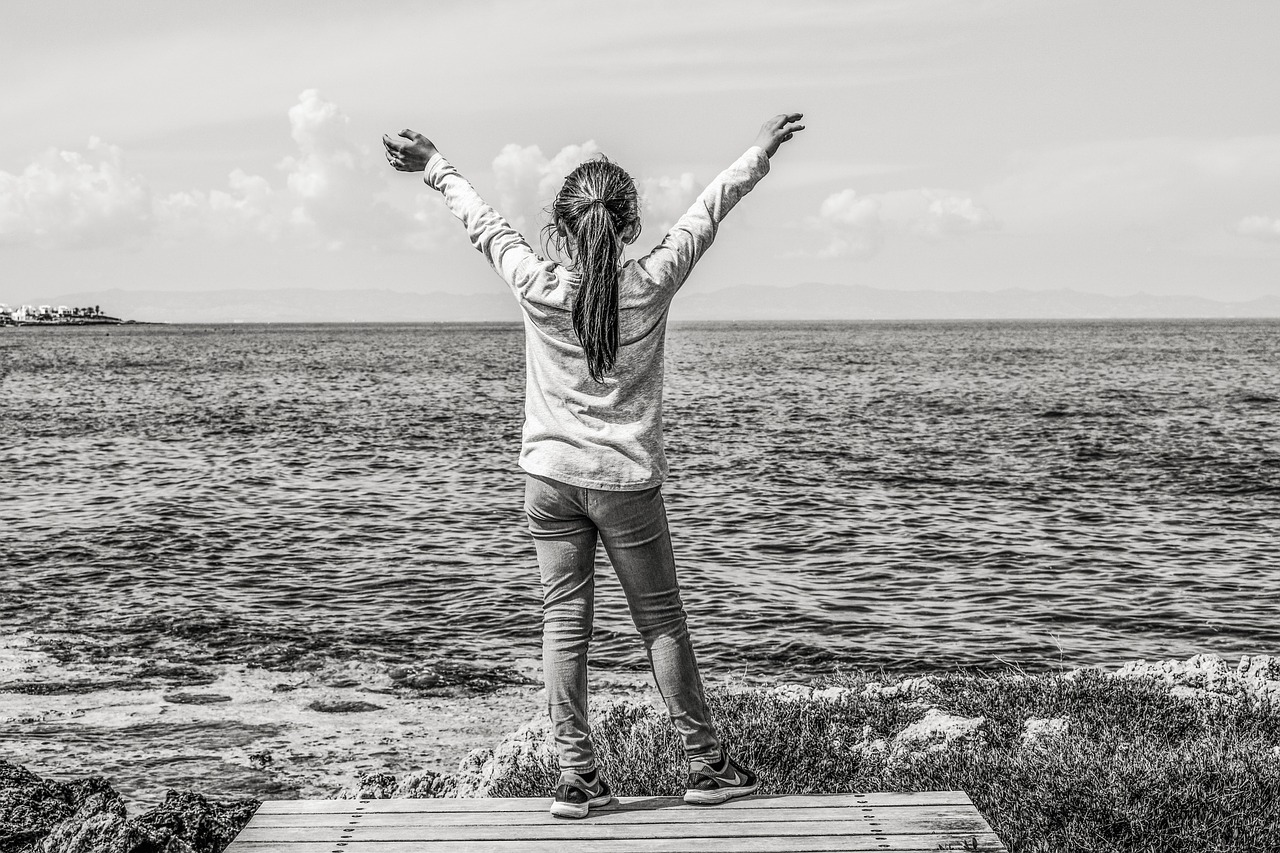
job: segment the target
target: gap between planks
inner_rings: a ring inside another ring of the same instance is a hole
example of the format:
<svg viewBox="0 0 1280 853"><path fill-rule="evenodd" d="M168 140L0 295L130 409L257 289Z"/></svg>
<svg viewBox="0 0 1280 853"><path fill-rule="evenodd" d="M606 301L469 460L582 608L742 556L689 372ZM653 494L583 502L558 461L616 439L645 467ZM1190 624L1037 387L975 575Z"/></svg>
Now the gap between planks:
<svg viewBox="0 0 1280 853"><path fill-rule="evenodd" d="M639 805L619 804L611 807L591 810L591 823L647 824L666 823L733 823L799 821L817 822L865 817L873 821L891 824L910 822L942 823L971 817L977 813L973 806L869 807L746 808L718 809L712 815L707 808L688 807L646 808ZM362 813L357 811L314 813L276 813L255 815L255 825L261 827L336 827L355 823L380 827L433 825L437 827L563 824L563 820L552 819L547 813L549 800L540 811L487 812L473 811L435 811Z"/></svg>
<svg viewBox="0 0 1280 853"><path fill-rule="evenodd" d="M454 811L477 812L491 811L512 812L518 811L547 812L551 800L544 798L417 798L361 799L271 800L262 803L256 814L289 813L347 813L357 808L370 812L433 812ZM925 792L890 792L796 795L755 795L711 807L717 812L742 808L801 808L815 806L828 807L954 805L973 806L972 801L964 791L929 791ZM621 805L648 804L653 808L688 808L705 812L709 807L688 805L678 796L629 796L615 798Z"/></svg>

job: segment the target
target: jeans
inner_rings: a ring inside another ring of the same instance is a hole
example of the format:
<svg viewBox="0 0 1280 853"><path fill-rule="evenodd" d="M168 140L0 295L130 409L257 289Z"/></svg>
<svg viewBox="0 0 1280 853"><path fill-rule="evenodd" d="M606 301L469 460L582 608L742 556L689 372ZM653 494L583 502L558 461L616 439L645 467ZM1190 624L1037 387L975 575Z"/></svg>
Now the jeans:
<svg viewBox="0 0 1280 853"><path fill-rule="evenodd" d="M588 771L596 766L587 713L587 659L593 624L595 554L599 535L626 596L631 617L643 640L655 680L689 758L716 758L721 746L712 726L699 672L687 629L661 487L638 491L607 491L568 485L547 477L526 475L525 508L540 564L543 593L543 664L550 718L561 768Z"/></svg>

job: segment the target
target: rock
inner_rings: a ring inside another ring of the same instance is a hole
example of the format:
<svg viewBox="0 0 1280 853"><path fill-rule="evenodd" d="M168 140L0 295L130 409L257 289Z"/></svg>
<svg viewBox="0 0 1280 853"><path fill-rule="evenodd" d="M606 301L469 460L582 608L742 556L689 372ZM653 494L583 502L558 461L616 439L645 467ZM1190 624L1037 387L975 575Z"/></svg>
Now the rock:
<svg viewBox="0 0 1280 853"><path fill-rule="evenodd" d="M455 775L424 770L413 772L398 780L392 773L360 773L355 783L339 793L338 799L439 798L458 796L458 780Z"/></svg>
<svg viewBox="0 0 1280 853"><path fill-rule="evenodd" d="M35 850L38 843L57 827L77 814L83 804L90 801L97 807L104 807L112 796L118 804L119 798L103 779L96 777L69 783L44 780L22 767L0 760L0 850L22 853ZM108 794L107 799L94 797L99 794Z"/></svg>
<svg viewBox="0 0 1280 853"><path fill-rule="evenodd" d="M813 693L812 688L806 686L793 684L782 684L772 687L769 691L770 695L779 700L784 701L805 701L810 699Z"/></svg>
<svg viewBox="0 0 1280 853"><path fill-rule="evenodd" d="M485 765L493 759L494 749L481 747L469 751L467 755L459 764L459 776L464 777L478 776Z"/></svg>
<svg viewBox="0 0 1280 853"><path fill-rule="evenodd" d="M1056 740L1061 738L1068 732L1070 725L1068 718L1030 718L1025 723L1021 741L1024 746L1029 746L1049 740Z"/></svg>
<svg viewBox="0 0 1280 853"><path fill-rule="evenodd" d="M178 691L163 695L164 701L176 704L201 705L217 704L232 701L232 697L224 694L206 693L194 693Z"/></svg>
<svg viewBox="0 0 1280 853"><path fill-rule="evenodd" d="M457 776L450 774L442 774L427 770L409 773L397 786L394 796L412 798L429 798L456 797L458 788Z"/></svg>
<svg viewBox="0 0 1280 853"><path fill-rule="evenodd" d="M896 684L883 685L876 682L872 682L865 685L862 691L863 696L869 698L891 698L903 695L914 697L930 695L936 692L936 686L934 678L929 675L904 679Z"/></svg>
<svg viewBox="0 0 1280 853"><path fill-rule="evenodd" d="M1237 670L1238 677L1242 680L1260 682L1280 681L1280 657L1265 655L1245 655L1241 657Z"/></svg>
<svg viewBox="0 0 1280 853"><path fill-rule="evenodd" d="M1185 685L1174 685L1169 692L1170 697L1190 701L1196 701L1206 696L1208 692Z"/></svg>
<svg viewBox="0 0 1280 853"><path fill-rule="evenodd" d="M986 717L965 718L948 714L935 707L928 709L923 718L908 726L896 736L894 743L894 751L919 749L925 752L939 751L959 742L974 738L987 723Z"/></svg>
<svg viewBox="0 0 1280 853"><path fill-rule="evenodd" d="M548 733L547 722L538 719L511 733L493 750L474 750L460 763L456 797L477 797L500 796L500 788L505 779L520 773L539 770L556 765L556 755Z"/></svg>
<svg viewBox="0 0 1280 853"><path fill-rule="evenodd" d="M1265 655L1247 656L1242 656L1237 668L1237 677L1246 691L1275 704L1280 705L1280 657Z"/></svg>
<svg viewBox="0 0 1280 853"><path fill-rule="evenodd" d="M188 853L193 849L188 845L162 845L159 839L152 836L126 818L123 813L81 810L70 819L54 827L39 846L40 853L115 853L122 850L131 853L151 853L156 850L165 853Z"/></svg>
<svg viewBox="0 0 1280 853"><path fill-rule="evenodd" d="M402 684L418 689L429 689L440 685L441 679L438 673L432 672L425 672L412 675L404 680Z"/></svg>
<svg viewBox="0 0 1280 853"><path fill-rule="evenodd" d="M769 694L775 698L784 701L814 701L837 702L856 696L867 698L880 698L915 697L933 694L936 690L935 681L930 675L903 679L896 683L885 685L873 681L863 686L860 692L852 688L835 686L816 689L808 686L795 684L780 684L769 689Z"/></svg>
<svg viewBox="0 0 1280 853"><path fill-rule="evenodd" d="M864 758L878 759L883 757L891 750L886 740L873 737L874 731L870 725L864 725L861 735L861 739L849 746L849 751Z"/></svg>
<svg viewBox="0 0 1280 853"><path fill-rule="evenodd" d="M28 695L72 695L103 691L136 688L137 684L125 679L100 681L85 680L38 682L10 682L0 683L0 692Z"/></svg>
<svg viewBox="0 0 1280 853"><path fill-rule="evenodd" d="M419 798L504 796L502 786L511 776L545 771L556 766L555 752L549 736L547 722L539 718L509 733L495 749L473 749L460 764L456 775L422 771L411 773L397 780L392 774L363 773L337 795L341 799L364 798Z"/></svg>
<svg viewBox="0 0 1280 853"><path fill-rule="evenodd" d="M1164 661L1149 663L1143 659L1128 663L1112 675L1113 678L1143 678L1162 682L1170 687L1170 696L1190 701L1194 700L1218 702L1239 700L1246 696L1273 702L1280 702L1280 658L1265 655L1243 656L1234 670L1219 655L1203 654L1194 656L1185 661Z"/></svg>
<svg viewBox="0 0 1280 853"><path fill-rule="evenodd" d="M312 702L307 706L309 710L325 713L347 713L383 710L383 706L357 700L337 700L333 701L317 700Z"/></svg>
<svg viewBox="0 0 1280 853"><path fill-rule="evenodd" d="M361 772L357 776L355 783L339 793L338 799L388 799L396 796L395 791L398 781L392 773Z"/></svg>
<svg viewBox="0 0 1280 853"><path fill-rule="evenodd" d="M395 666L388 671L388 675L395 684L400 687L409 687L417 689L429 689L441 685L442 679L439 673L430 669L419 671L407 666Z"/></svg>
<svg viewBox="0 0 1280 853"><path fill-rule="evenodd" d="M852 746L851 751L858 753L864 758L873 759L881 758L891 751L888 743L885 739L876 738L876 739L860 741Z"/></svg>
<svg viewBox="0 0 1280 853"><path fill-rule="evenodd" d="M0 760L0 851L7 853L219 853L249 820L259 805L253 798L227 803L212 802L196 794L169 791L163 804L137 818L130 818L120 797L105 780L97 777L66 783L45 780L16 765Z"/></svg>
<svg viewBox="0 0 1280 853"><path fill-rule="evenodd" d="M141 664L135 671L135 678L140 679L156 678L178 683L183 686L203 686L213 683L219 679L217 673L189 664L181 663L175 664L168 661L154 661Z"/></svg>
<svg viewBox="0 0 1280 853"><path fill-rule="evenodd" d="M139 826L149 829L158 837L168 839L169 846L162 848L166 853L177 853L189 849L194 853L220 853L250 820L260 804L257 800L249 798L228 802L213 801L195 793L169 790L162 804L140 816L135 821ZM186 843L187 848L173 846L175 842Z"/></svg>
<svg viewBox="0 0 1280 853"><path fill-rule="evenodd" d="M273 764L273 756L270 751L265 749L258 752L252 753L249 756L250 765L256 769L265 769Z"/></svg>

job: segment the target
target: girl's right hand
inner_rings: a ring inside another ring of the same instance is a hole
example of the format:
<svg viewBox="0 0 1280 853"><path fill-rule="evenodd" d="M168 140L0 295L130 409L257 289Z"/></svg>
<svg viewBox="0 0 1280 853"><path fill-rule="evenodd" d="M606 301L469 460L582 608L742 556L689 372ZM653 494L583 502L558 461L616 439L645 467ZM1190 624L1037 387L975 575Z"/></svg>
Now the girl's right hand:
<svg viewBox="0 0 1280 853"><path fill-rule="evenodd" d="M420 133L407 129L396 136L384 134L383 140L388 162L399 171L414 172L425 170L427 163L437 151L433 143Z"/></svg>
<svg viewBox="0 0 1280 853"><path fill-rule="evenodd" d="M767 156L771 158L783 142L789 141L795 133L804 129L804 125L798 123L803 116L802 112L801 113L781 114L770 119L764 123L754 144L763 148Z"/></svg>

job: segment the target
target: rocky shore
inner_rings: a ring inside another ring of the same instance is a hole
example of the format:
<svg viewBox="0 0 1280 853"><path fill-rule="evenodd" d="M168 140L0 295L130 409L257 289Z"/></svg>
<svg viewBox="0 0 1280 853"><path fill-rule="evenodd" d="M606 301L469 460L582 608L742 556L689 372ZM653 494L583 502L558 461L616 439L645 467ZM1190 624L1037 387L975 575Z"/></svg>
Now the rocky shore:
<svg viewBox="0 0 1280 853"><path fill-rule="evenodd" d="M721 686L709 697L730 741L768 775L808 789L812 781L796 777L800 768L833 763L821 776L829 786L836 764L850 785L890 790L957 784L972 794L1010 837L1050 838L1063 821L1078 823L1064 838L1133 820L1132 792L1116 781L1118 769L1140 762L1149 784L1169 786L1189 812L1218 820L1216 810L1255 808L1238 829L1241 838L1280 840L1280 819L1275 802L1255 809L1280 783L1280 657L1246 656L1234 665L1215 655L1199 655L1184 661L1132 662L1116 670L1079 669L1032 675L1015 670L994 676L947 674L900 677L884 674L841 674L814 685ZM44 779L19 766L0 760L0 853L220 853L257 810L258 800L214 801L198 794L170 790L162 804L131 818L119 794L101 777L62 783ZM472 750L453 774L424 770L409 773L357 772L338 798L544 796L554 782L556 762L545 722L539 717L513 731L495 746ZM656 793L678 782L677 747L657 699L612 697L593 702L592 717L605 767L634 788ZM1060 823L1044 824L1037 810L1008 811L1034 791L1093 773L1097 778ZM1100 817L1087 812L1108 796L1120 804ZM1213 789L1226 778L1240 804ZM1166 849L1122 844L1118 849ZM786 772L768 766L776 758ZM1189 828L1188 844L1200 837Z"/></svg>
<svg viewBox="0 0 1280 853"><path fill-rule="evenodd" d="M817 707L854 699L869 700L908 714L913 721L902 726L892 738L874 737L866 726L861 739L831 744L849 754L907 764L921 757L982 740L991 724L987 717L950 714L937 706L942 680L956 681L958 677L923 675L860 683L856 686L809 686L785 682L767 687L741 687L735 692L754 693L771 702L804 703ZM458 797L508 796L512 780L540 776L556 765L547 723L540 717L513 731L494 747L474 749L460 765L456 775L422 771L399 775L387 773L361 773L339 794L339 798ZM1218 655L1202 654L1183 661L1132 661L1103 676L1113 683L1148 683L1170 698L1205 708L1251 704L1280 710L1280 656L1244 655L1234 667ZM1082 722L1066 714L1024 720L1018 741L1026 746L1067 737ZM594 721L606 714L644 715L663 711L655 702L639 700L608 700L593 704L591 715ZM1033 678L1049 678L1069 683L1100 672L1090 667ZM1011 685L1033 677L1013 673L1003 677ZM1280 743L1271 747L1271 754L1280 760Z"/></svg>
<svg viewBox="0 0 1280 853"><path fill-rule="evenodd" d="M162 804L136 817L130 817L120 796L105 779L95 776L67 783L44 779L19 766L0 759L0 853L220 853L250 819L260 803L252 798L220 803L191 792L169 791Z"/></svg>

